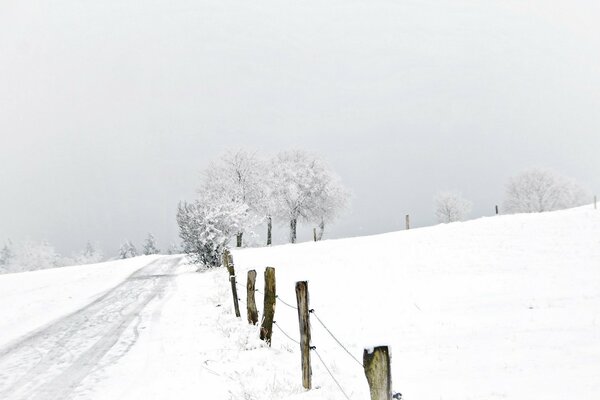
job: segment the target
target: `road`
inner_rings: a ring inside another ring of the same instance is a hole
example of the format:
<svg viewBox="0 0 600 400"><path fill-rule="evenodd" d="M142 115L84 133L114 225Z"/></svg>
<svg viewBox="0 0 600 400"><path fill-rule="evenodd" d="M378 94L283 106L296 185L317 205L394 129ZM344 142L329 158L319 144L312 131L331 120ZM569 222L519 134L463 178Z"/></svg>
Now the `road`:
<svg viewBox="0 0 600 400"><path fill-rule="evenodd" d="M137 325L140 321L138 317L141 312L151 301L161 297L174 277L174 273L181 261L181 256L159 258L133 273L126 280L86 306L39 329L0 350L0 400L21 400L28 399L45 400L58 399L62 400L70 398L82 380L100 367L100 362L122 337L125 330L133 330L134 334L126 336L130 342L117 352L111 351L109 355L115 359L108 362L115 362L126 353L134 345L137 338Z"/></svg>

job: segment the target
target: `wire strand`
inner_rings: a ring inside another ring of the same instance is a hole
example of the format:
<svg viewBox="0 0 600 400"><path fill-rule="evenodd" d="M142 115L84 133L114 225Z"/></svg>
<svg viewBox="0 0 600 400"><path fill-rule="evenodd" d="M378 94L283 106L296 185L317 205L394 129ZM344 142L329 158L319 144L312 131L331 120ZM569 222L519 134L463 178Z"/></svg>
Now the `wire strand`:
<svg viewBox="0 0 600 400"><path fill-rule="evenodd" d="M298 310L298 308L286 302L279 297L279 295L277 295L275 296L277 300L278 300L285 305L295 310Z"/></svg>
<svg viewBox="0 0 600 400"><path fill-rule="evenodd" d="M335 382L339 389L347 400L350 400L349 396L346 393L339 382L331 372L316 349L317 348L312 348L312 349L315 353L319 359L321 363L325 369L331 377L334 382Z"/></svg>
<svg viewBox="0 0 600 400"><path fill-rule="evenodd" d="M289 339L295 343L299 345L300 345L300 342L296 340L286 333L279 325L276 321L273 321L273 324Z"/></svg>
<svg viewBox="0 0 600 400"><path fill-rule="evenodd" d="M329 334L348 355L353 359L363 368L365 368L364 367L363 363L358 360L341 342L331 331L321 320L316 313L314 309L310 309L310 313L314 315L317 320Z"/></svg>

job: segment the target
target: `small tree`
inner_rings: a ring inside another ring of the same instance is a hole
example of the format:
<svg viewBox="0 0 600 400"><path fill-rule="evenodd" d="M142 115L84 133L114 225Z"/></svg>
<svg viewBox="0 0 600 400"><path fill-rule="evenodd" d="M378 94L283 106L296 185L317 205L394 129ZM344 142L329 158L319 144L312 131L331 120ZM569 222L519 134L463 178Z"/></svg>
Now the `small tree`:
<svg viewBox="0 0 600 400"><path fill-rule="evenodd" d="M574 207L585 204L587 195L585 190L572 180L548 170L536 168L532 168L525 171L515 177L511 178L506 186L506 190L504 208L510 213L525 213L550 211Z"/></svg>
<svg viewBox="0 0 600 400"><path fill-rule="evenodd" d="M150 255L159 254L160 250L158 249L156 244L156 240L153 234L149 233L144 243L143 254L146 255Z"/></svg>
<svg viewBox="0 0 600 400"><path fill-rule="evenodd" d="M46 241L38 242L25 241L17 245L14 252L14 256L10 265L10 272L19 272L45 269L59 267L60 256L50 244Z"/></svg>
<svg viewBox="0 0 600 400"><path fill-rule="evenodd" d="M101 251L96 248L89 240L85 247L74 259L75 265L82 265L100 263L103 259L103 255Z"/></svg>
<svg viewBox="0 0 600 400"><path fill-rule="evenodd" d="M136 257L138 254L137 250L134 244L130 241L127 241L121 245L119 252L119 258L124 259L134 257Z"/></svg>
<svg viewBox="0 0 600 400"><path fill-rule="evenodd" d="M471 210L472 206L471 202L463 198L461 194L455 192L445 191L437 194L435 198L436 216L439 223L447 223L461 221L466 217Z"/></svg>
<svg viewBox="0 0 600 400"><path fill-rule="evenodd" d="M311 213L311 220L318 224L318 228L315 239L320 241L323 238L326 224L331 222L337 218L347 205L349 197L349 193L343 185L339 177L331 171L322 175L321 180L320 189L316 196L314 207Z"/></svg>
<svg viewBox="0 0 600 400"><path fill-rule="evenodd" d="M202 198L192 203L182 202L178 205L177 219L184 252L188 255L193 263L198 264L200 268L211 268L220 266L223 252L227 246L231 237L240 231L243 226L248 213L247 205L234 202L214 202L209 198Z"/></svg>
<svg viewBox="0 0 600 400"><path fill-rule="evenodd" d="M171 243L171 244L167 250L167 254L169 255L173 255L182 253L182 251L178 244L174 243Z"/></svg>

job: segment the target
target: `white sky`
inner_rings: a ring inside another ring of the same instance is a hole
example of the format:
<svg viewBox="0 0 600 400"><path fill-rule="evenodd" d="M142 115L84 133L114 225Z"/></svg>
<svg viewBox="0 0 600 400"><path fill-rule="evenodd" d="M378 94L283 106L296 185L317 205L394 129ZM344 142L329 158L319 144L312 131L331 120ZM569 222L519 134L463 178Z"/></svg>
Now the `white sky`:
<svg viewBox="0 0 600 400"><path fill-rule="evenodd" d="M231 147L251 147L267 154L292 147L316 151L328 159L354 194L352 209L329 231L329 237L353 236L401 229L405 213L410 213L415 227L435 223L432 196L441 189L458 189L476 204L472 216L491 215L494 204L501 203L505 179L529 166L546 166L576 178L593 191L600 186L600 5L597 1L571 0L522 1L490 0L390 1L188 0L105 0L96 2L75 0L0 0L0 240L47 239L65 253L82 248L87 240L99 241L110 256L126 238L140 242L148 231L154 232L163 246L178 238L174 215L178 200L193 198L200 171L214 156ZM283 228L278 234L280 241L285 239Z"/></svg>

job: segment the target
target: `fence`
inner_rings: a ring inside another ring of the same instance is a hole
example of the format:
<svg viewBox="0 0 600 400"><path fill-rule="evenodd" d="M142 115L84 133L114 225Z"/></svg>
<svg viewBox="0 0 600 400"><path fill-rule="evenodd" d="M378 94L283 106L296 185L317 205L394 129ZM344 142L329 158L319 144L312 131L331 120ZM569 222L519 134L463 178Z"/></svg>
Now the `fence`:
<svg viewBox="0 0 600 400"><path fill-rule="evenodd" d="M248 271L246 290L246 306L248 324L258 325L258 314L255 297L255 292L262 294L264 299L263 314L260 325L260 338L270 346L274 327L286 338L300 347L301 356L300 365L302 373L302 386L307 390L312 389L312 377L311 354L314 354L346 400L351 400L347 392L332 372L327 363L318 351L316 346L312 345L311 321L313 317L353 361L364 371L370 390L371 400L384 400L401 399L401 394L392 392L391 373L391 353L388 346L380 346L364 349L362 362L354 356L317 314L316 310L310 308L308 282L300 281L295 283L296 305L282 299L276 292L275 268L267 267L264 272L265 288L261 291L255 287L257 274L255 270ZM274 317L277 302L296 312L298 316L298 321L300 340L295 339L277 323ZM239 305L238 288L242 291L242 287L236 282L235 268L232 256L227 250L223 256L223 264L227 268L232 290L233 304L236 316L241 318Z"/></svg>

